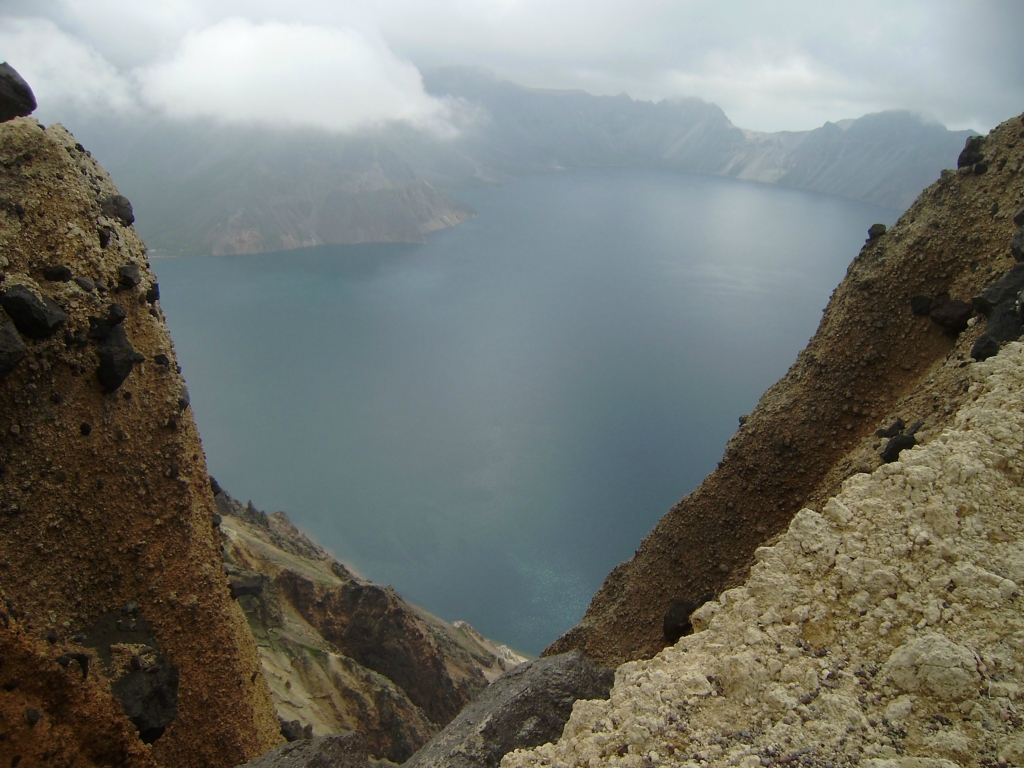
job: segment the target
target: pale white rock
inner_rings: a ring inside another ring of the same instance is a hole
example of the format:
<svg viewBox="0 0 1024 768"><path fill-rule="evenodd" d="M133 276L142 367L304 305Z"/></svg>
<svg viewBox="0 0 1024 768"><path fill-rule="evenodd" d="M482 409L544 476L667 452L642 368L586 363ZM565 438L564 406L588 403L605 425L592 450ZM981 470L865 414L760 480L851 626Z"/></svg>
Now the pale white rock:
<svg viewBox="0 0 1024 768"><path fill-rule="evenodd" d="M951 428L872 473L853 475L819 513L802 509L773 547L758 548L748 582L696 610L691 619L696 631L652 659L621 666L609 701L577 702L561 741L504 756L503 768L693 766L858 764L867 768L931 768L1024 763L1021 694L1024 689L1024 618L1018 586L1024 577L1024 345L1010 342L994 357L966 368L974 383Z"/></svg>

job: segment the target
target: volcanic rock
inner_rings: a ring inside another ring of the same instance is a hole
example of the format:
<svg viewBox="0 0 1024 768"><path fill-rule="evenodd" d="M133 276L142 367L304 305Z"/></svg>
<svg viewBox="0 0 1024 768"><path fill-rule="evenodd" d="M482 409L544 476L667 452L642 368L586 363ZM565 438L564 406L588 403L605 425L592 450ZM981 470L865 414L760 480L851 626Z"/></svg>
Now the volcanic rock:
<svg viewBox="0 0 1024 768"><path fill-rule="evenodd" d="M957 300L950 300L933 307L929 313L930 319L935 323L953 333L960 333L968 328L968 322L973 312L973 307L968 303Z"/></svg>
<svg viewBox="0 0 1024 768"><path fill-rule="evenodd" d="M58 304L46 295L38 295L24 285L13 285L0 293L0 304L10 317L21 334L33 339L43 339L53 335L62 323L67 319L67 315Z"/></svg>
<svg viewBox="0 0 1024 768"><path fill-rule="evenodd" d="M141 272L139 266L135 264L128 264L118 267L118 284L123 288L133 288L139 285L141 281Z"/></svg>
<svg viewBox="0 0 1024 768"><path fill-rule="evenodd" d="M127 337L123 325L117 325L105 335L96 350L96 354L99 360L99 364L96 371L97 377L107 392L113 392L119 388L131 373L135 362L137 353Z"/></svg>
<svg viewBox="0 0 1024 768"><path fill-rule="evenodd" d="M499 764L503 755L513 750L537 746L559 738L577 699L606 699L615 677L612 671L595 666L575 651L522 664L499 678L473 701L443 730L404 764L402 768L490 768Z"/></svg>
<svg viewBox="0 0 1024 768"><path fill-rule="evenodd" d="M874 241L886 233L886 225L881 223L875 223L868 229L868 241Z"/></svg>
<svg viewBox="0 0 1024 768"><path fill-rule="evenodd" d="M17 331L13 323L3 317L0 321L0 380L6 378L26 355L28 350Z"/></svg>
<svg viewBox="0 0 1024 768"><path fill-rule="evenodd" d="M1024 207L1022 207L1018 210L1017 210L1012 219L1014 224L1019 227L1024 227Z"/></svg>
<svg viewBox="0 0 1024 768"><path fill-rule="evenodd" d="M987 316L998 305L1008 301L1013 301L1024 288L1024 263L1018 263L1012 267L998 280L985 287L978 296L972 300L972 304L976 311Z"/></svg>
<svg viewBox="0 0 1024 768"><path fill-rule="evenodd" d="M933 307L934 301L930 296L916 296L911 299L910 307L913 314L921 316L927 316Z"/></svg>
<svg viewBox="0 0 1024 768"><path fill-rule="evenodd" d="M981 162L984 158L981 151L984 140L983 136L971 136L966 140L964 148L960 154L957 161L957 169L972 166L976 163Z"/></svg>
<svg viewBox="0 0 1024 768"><path fill-rule="evenodd" d="M43 275L46 280L56 282L69 282L72 278L72 273L70 269L63 265L50 265L43 268Z"/></svg>
<svg viewBox="0 0 1024 768"><path fill-rule="evenodd" d="M127 198L119 194L114 194L108 196L101 201L101 211L106 217L116 219L125 226L130 226L135 220L131 203Z"/></svg>
<svg viewBox="0 0 1024 768"><path fill-rule="evenodd" d="M37 103L31 88L23 78L8 63L4 62L0 64L0 122L5 122L15 118L29 115L36 109Z"/></svg>
<svg viewBox="0 0 1024 768"><path fill-rule="evenodd" d="M1012 239L1010 248L1011 254L1016 261L1020 262L1024 261L1024 227L1022 227L1017 230Z"/></svg>
<svg viewBox="0 0 1024 768"><path fill-rule="evenodd" d="M354 732L304 739L298 739L277 748L245 764L238 768L370 768L366 745L361 735Z"/></svg>

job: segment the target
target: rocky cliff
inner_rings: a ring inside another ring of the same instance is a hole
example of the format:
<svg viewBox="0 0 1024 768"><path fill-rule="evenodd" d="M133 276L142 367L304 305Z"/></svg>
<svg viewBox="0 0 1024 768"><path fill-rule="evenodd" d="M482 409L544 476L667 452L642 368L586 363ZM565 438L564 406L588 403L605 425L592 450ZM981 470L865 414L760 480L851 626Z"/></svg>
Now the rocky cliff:
<svg viewBox="0 0 1024 768"><path fill-rule="evenodd" d="M802 509L774 546L759 548L748 580L691 615L696 631L650 660L620 666L610 700L578 702L558 744L504 756L503 767L562 766L835 766L858 765L874 768L953 768L957 766L1020 765L1024 759L1024 725L1019 702L1024 683L1024 619L1020 607L1024 560L1024 345L1015 342L991 359L968 366L968 387L954 420L925 445L904 451L896 461L847 480L839 494L817 509Z"/></svg>
<svg viewBox="0 0 1024 768"><path fill-rule="evenodd" d="M215 486L219 528L231 592L244 611L257 642L265 674L277 712L289 733L324 734L358 730L369 754L401 763L412 755L496 677L526 660L503 647L492 644L463 622L452 626L404 601L395 591L360 579L297 530L282 512L270 515L241 504Z"/></svg>
<svg viewBox="0 0 1024 768"><path fill-rule="evenodd" d="M600 663L617 664L654 655L668 643L666 621L673 604L696 605L701 598L744 583L758 547L786 530L795 514L804 507L819 509L848 476L879 467L884 439L876 435L900 419L906 423L921 422L913 441L926 443L944 432L968 393L972 346L985 327L984 317L971 318L975 308L984 309L983 290L1003 277L1024 253L1014 242L1014 214L1024 203L1024 124L1013 118L985 137L971 140L961 156L959 171L945 171L888 232L874 231L830 301L817 332L785 376L768 390L728 444L718 469L668 513L646 537L632 559L612 570L581 622L544 653L555 653L577 648Z"/></svg>
<svg viewBox="0 0 1024 768"><path fill-rule="evenodd" d="M59 125L45 129L32 119L21 118L0 124L0 429L0 580L6 603L0 621L3 660L0 664L0 762L18 764L233 766L279 742L279 729L252 637L241 611L231 599L213 524L214 505L201 448L143 244L134 230L132 208L85 149Z"/></svg>

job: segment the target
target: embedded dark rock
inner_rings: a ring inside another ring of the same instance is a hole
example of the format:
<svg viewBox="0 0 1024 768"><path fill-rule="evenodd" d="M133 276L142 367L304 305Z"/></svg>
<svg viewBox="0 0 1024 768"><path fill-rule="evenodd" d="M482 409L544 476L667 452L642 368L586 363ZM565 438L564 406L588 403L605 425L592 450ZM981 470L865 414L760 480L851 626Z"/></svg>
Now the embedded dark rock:
<svg viewBox="0 0 1024 768"><path fill-rule="evenodd" d="M676 598L671 604L663 620L663 633L666 641L669 645L673 645L682 637L693 633L693 629L690 619L691 614L698 608L714 598L712 592L704 595L696 601L685 598Z"/></svg>
<svg viewBox="0 0 1024 768"><path fill-rule="evenodd" d="M1024 227L1020 227L1015 233L1011 241L1010 249L1012 257L1018 262L1024 262Z"/></svg>
<svg viewBox="0 0 1024 768"><path fill-rule="evenodd" d="M146 301L151 304L154 303L160 299L160 291L158 283L153 283L151 287L147 290L146 295Z"/></svg>
<svg viewBox="0 0 1024 768"><path fill-rule="evenodd" d="M105 318L89 317L90 329L87 334L88 338L96 340L104 340L113 328L123 323L127 316L126 310L120 304L112 304L108 309L108 313Z"/></svg>
<svg viewBox="0 0 1024 768"><path fill-rule="evenodd" d="M362 736L354 731L306 739L298 739L274 749L237 768L371 768L365 743Z"/></svg>
<svg viewBox="0 0 1024 768"><path fill-rule="evenodd" d="M912 448L917 444L916 438L911 434L901 434L895 436L888 441L881 454L882 461L886 463L891 463L898 460L900 453L904 450Z"/></svg>
<svg viewBox="0 0 1024 768"><path fill-rule="evenodd" d="M914 315L927 316L930 312L935 301L931 297L925 296L916 296L911 299L911 310Z"/></svg>
<svg viewBox="0 0 1024 768"><path fill-rule="evenodd" d="M89 293L93 293L96 289L96 284L92 279L84 276L78 276L73 278L73 280L80 288Z"/></svg>
<svg viewBox="0 0 1024 768"><path fill-rule="evenodd" d="M930 319L940 326L951 332L960 333L968 327L968 322L973 312L973 307L965 302L957 300L950 300L932 308L929 313Z"/></svg>
<svg viewBox="0 0 1024 768"><path fill-rule="evenodd" d="M875 223L868 229L868 241L872 241L882 236L887 230L886 225L879 223Z"/></svg>
<svg viewBox="0 0 1024 768"><path fill-rule="evenodd" d="M983 136L970 136L965 143L965 147L960 154L957 161L957 169L972 166L984 159L981 149L983 144Z"/></svg>
<svg viewBox="0 0 1024 768"><path fill-rule="evenodd" d="M992 336L986 334L978 338L973 345L970 354L973 359L980 362L997 354L1001 344Z"/></svg>
<svg viewBox="0 0 1024 768"><path fill-rule="evenodd" d="M269 579L266 575L255 572L247 571L230 575L228 581L232 598L237 599L243 596L254 596L258 597L263 594L267 586Z"/></svg>
<svg viewBox="0 0 1024 768"><path fill-rule="evenodd" d="M127 264L118 267L118 284L123 288L129 289L138 286L141 281L141 272L139 266L135 264Z"/></svg>
<svg viewBox="0 0 1024 768"><path fill-rule="evenodd" d="M1015 213L1012 220L1015 225L1019 227L1024 227L1024 206Z"/></svg>
<svg viewBox="0 0 1024 768"><path fill-rule="evenodd" d="M169 367L170 363L170 360L167 355L162 353L158 353L158 354L154 356L154 362L164 367Z"/></svg>
<svg viewBox="0 0 1024 768"><path fill-rule="evenodd" d="M299 720L285 720L279 716L281 735L288 742L294 742L303 738L304 730Z"/></svg>
<svg viewBox="0 0 1024 768"><path fill-rule="evenodd" d="M21 338L12 322L5 318L0 321L0 381L7 377L17 366L26 355L28 351L27 347Z"/></svg>
<svg viewBox="0 0 1024 768"><path fill-rule="evenodd" d="M177 404L180 411L185 411L190 405L190 395L187 387L183 387L180 395L177 400Z"/></svg>
<svg viewBox="0 0 1024 768"><path fill-rule="evenodd" d="M72 278L72 272L67 266L61 265L50 265L43 268L43 275L46 280L54 282L69 282Z"/></svg>
<svg viewBox="0 0 1024 768"><path fill-rule="evenodd" d="M112 392L118 389L129 376L136 361L136 352L129 341L122 325L115 325L103 338L96 350L96 354L100 361L97 370L97 377L107 392Z"/></svg>
<svg viewBox="0 0 1024 768"><path fill-rule="evenodd" d="M891 438L901 433L906 425L902 418L898 418L887 428L876 430L876 437Z"/></svg>
<svg viewBox="0 0 1024 768"><path fill-rule="evenodd" d="M971 301L976 311L987 316L991 314L992 310L997 306L1007 301L1013 301L1024 288L1024 263L1018 263L1013 266L998 280L985 287L979 295Z"/></svg>
<svg viewBox="0 0 1024 768"><path fill-rule="evenodd" d="M28 706L25 711L26 719L30 727L34 727L38 723L41 718L41 713L36 709Z"/></svg>
<svg viewBox="0 0 1024 768"><path fill-rule="evenodd" d="M105 216L119 220L125 226L130 226L135 220L131 203L125 196L119 195L110 195L101 202L101 211Z"/></svg>
<svg viewBox="0 0 1024 768"><path fill-rule="evenodd" d="M514 749L534 747L558 739L571 713L573 704L577 699L607 699L614 679L614 671L596 667L577 650L519 665L500 677L464 708L453 721L403 764L403 768L488 768L499 764L503 756Z"/></svg>
<svg viewBox="0 0 1024 768"><path fill-rule="evenodd" d="M1024 324L1018 310L1016 297L1005 300L991 311L986 324L985 335L990 336L998 342L1016 341L1024 331Z"/></svg>
<svg viewBox="0 0 1024 768"><path fill-rule="evenodd" d="M161 653L154 634L136 604L132 603L123 608L107 614L75 634L76 641L95 650L108 676L115 676L111 681L111 692L120 700L125 713L138 730L142 741L150 744L160 738L167 726L177 717L179 676L177 667ZM127 665L114 663L115 654L127 647L136 649Z"/></svg>
<svg viewBox="0 0 1024 768"><path fill-rule="evenodd" d="M81 671L83 679L87 678L90 664L90 657L85 653L72 652L60 656L55 660L61 667L68 669L72 661L77 662Z"/></svg>
<svg viewBox="0 0 1024 768"><path fill-rule="evenodd" d="M101 247L105 249L109 244L113 232L113 228L108 226L100 226L97 230L98 239Z"/></svg>
<svg viewBox="0 0 1024 768"><path fill-rule="evenodd" d="M0 294L0 304L7 313L20 333L32 339L42 339L53 335L61 324L67 320L67 314L48 296L39 297L25 285L15 285Z"/></svg>
<svg viewBox="0 0 1024 768"><path fill-rule="evenodd" d="M989 166L983 161L979 161L973 165L972 171L976 175L981 175L987 172Z"/></svg>
<svg viewBox="0 0 1024 768"><path fill-rule="evenodd" d="M31 88L15 69L5 62L0 64L0 122L5 122L15 118L29 115L36 109L37 103Z"/></svg>

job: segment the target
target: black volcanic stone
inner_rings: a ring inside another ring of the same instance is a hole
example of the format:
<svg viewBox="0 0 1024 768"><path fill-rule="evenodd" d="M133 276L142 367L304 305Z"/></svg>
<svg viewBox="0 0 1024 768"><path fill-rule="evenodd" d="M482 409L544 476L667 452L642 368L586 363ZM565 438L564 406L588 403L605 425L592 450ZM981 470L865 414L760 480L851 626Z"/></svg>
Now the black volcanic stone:
<svg viewBox="0 0 1024 768"><path fill-rule="evenodd" d="M96 230L101 248L106 248L109 244L113 232L113 228L106 226L101 226Z"/></svg>
<svg viewBox="0 0 1024 768"><path fill-rule="evenodd" d="M97 378L107 392L112 392L117 390L129 376L136 361L136 352L127 338L123 325L116 325L103 338L96 350L100 363L97 369Z"/></svg>
<svg viewBox="0 0 1024 768"><path fill-rule="evenodd" d="M158 283L153 283L151 287L147 290L146 295L146 301L151 304L154 303L160 299L160 291Z"/></svg>
<svg viewBox="0 0 1024 768"><path fill-rule="evenodd" d="M1022 207L1014 214L1013 218L1013 222L1016 226L1020 227L1024 227L1024 207Z"/></svg>
<svg viewBox="0 0 1024 768"><path fill-rule="evenodd" d="M105 216L119 220L125 226L131 225L135 220L132 206L129 200L122 195L110 195L101 202L101 211Z"/></svg>
<svg viewBox="0 0 1024 768"><path fill-rule="evenodd" d="M981 175L987 172L989 166L984 161L980 161L975 163L973 167L973 173L976 175Z"/></svg>
<svg viewBox="0 0 1024 768"><path fill-rule="evenodd" d="M929 314L931 320L947 330L955 333L959 333L966 329L970 318L973 312L973 308L970 304L957 300L950 300L932 308Z"/></svg>
<svg viewBox="0 0 1024 768"><path fill-rule="evenodd" d="M895 436L888 441L880 456L885 463L891 463L898 460L900 453L904 450L909 449L915 446L917 442L913 434L901 434Z"/></svg>
<svg viewBox="0 0 1024 768"><path fill-rule="evenodd" d="M53 335L61 324L67 319L67 315L53 300L46 296L41 298L24 285L15 285L0 294L0 304L10 317L21 334L33 339L42 339Z"/></svg>
<svg viewBox="0 0 1024 768"><path fill-rule="evenodd" d="M505 673L485 689L460 712L453 721L403 764L403 768L490 768L499 764L503 756L514 749L535 747L559 738L571 713L574 702L579 699L607 699L614 679L614 671L595 667L578 650L522 664Z"/></svg>
<svg viewBox="0 0 1024 768"><path fill-rule="evenodd" d="M5 62L0 65L0 122L5 122L15 118L31 114L37 108L37 102L31 89L25 80L9 64Z"/></svg>
<svg viewBox="0 0 1024 768"><path fill-rule="evenodd" d="M63 265L50 265L43 268L43 275L46 280L56 282L69 282L72 278L72 273L70 269Z"/></svg>
<svg viewBox="0 0 1024 768"><path fill-rule="evenodd" d="M886 225L879 223L874 223L868 230L869 241L874 240L883 235L887 230Z"/></svg>
<svg viewBox="0 0 1024 768"><path fill-rule="evenodd" d="M972 304L979 313L989 316L995 307L1009 300L1014 300L1019 293L1024 289L1024 263L1018 263L1013 266L998 280L985 287L979 295L972 300Z"/></svg>
<svg viewBox="0 0 1024 768"><path fill-rule="evenodd" d="M1011 241L1010 249L1012 257L1018 262L1024 262L1024 227L1020 227L1015 233Z"/></svg>
<svg viewBox="0 0 1024 768"><path fill-rule="evenodd" d="M76 284L85 291L89 293L95 292L96 288L95 282L90 278L83 276L79 276L72 279Z"/></svg>
<svg viewBox="0 0 1024 768"><path fill-rule="evenodd" d="M1000 343L990 335L986 334L978 338L973 345L970 354L973 359L977 361L982 361L997 354L1000 347Z"/></svg>
<svg viewBox="0 0 1024 768"><path fill-rule="evenodd" d="M916 315L927 316L931 311L934 301L931 297L925 296L916 296L911 299L911 312Z"/></svg>
<svg viewBox="0 0 1024 768"><path fill-rule="evenodd" d="M141 281L141 271L137 264L127 264L118 268L118 283L123 288L133 288L139 285Z"/></svg>
<svg viewBox="0 0 1024 768"><path fill-rule="evenodd" d="M887 428L876 430L875 435L878 437L891 438L901 433L906 425L902 418L897 417L897 419Z"/></svg>
<svg viewBox="0 0 1024 768"><path fill-rule="evenodd" d="M966 140L964 150L960 153L957 163L957 169L971 166L983 160L983 155L981 151L983 140L983 136L971 136Z"/></svg>
<svg viewBox="0 0 1024 768"><path fill-rule="evenodd" d="M363 736L354 731L315 737L304 730L302 736L253 759L238 768L328 768L368 768L372 765L390 765L385 761L371 761Z"/></svg>
<svg viewBox="0 0 1024 768"><path fill-rule="evenodd" d="M4 318L0 323L0 380L6 378L17 366L26 355L28 351L27 347L21 338L12 322Z"/></svg>
<svg viewBox="0 0 1024 768"><path fill-rule="evenodd" d="M690 619L691 614L698 608L713 598L713 594L708 594L695 601L685 598L676 598L671 604L663 620L663 635L668 644L673 645L682 637L693 633L693 629Z"/></svg>

